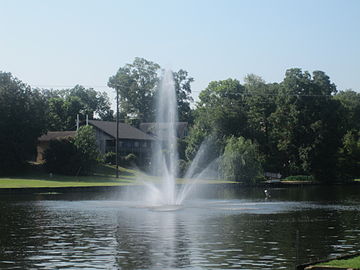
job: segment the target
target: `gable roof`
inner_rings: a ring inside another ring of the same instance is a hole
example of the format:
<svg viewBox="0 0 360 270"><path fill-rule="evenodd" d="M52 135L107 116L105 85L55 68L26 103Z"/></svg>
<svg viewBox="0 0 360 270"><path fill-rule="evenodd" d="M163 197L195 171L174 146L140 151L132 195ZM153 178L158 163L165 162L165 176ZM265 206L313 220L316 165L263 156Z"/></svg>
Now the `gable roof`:
<svg viewBox="0 0 360 270"><path fill-rule="evenodd" d="M38 138L38 141L48 141L61 138L71 137L75 137L76 133L76 131L50 131L45 134L44 134Z"/></svg>
<svg viewBox="0 0 360 270"><path fill-rule="evenodd" d="M130 125L125 123L119 123L119 139L124 139L145 140L154 140L154 137L153 137ZM114 138L116 138L116 122L110 121L93 120L89 120L88 123L93 126L101 130L106 133L110 136Z"/></svg>

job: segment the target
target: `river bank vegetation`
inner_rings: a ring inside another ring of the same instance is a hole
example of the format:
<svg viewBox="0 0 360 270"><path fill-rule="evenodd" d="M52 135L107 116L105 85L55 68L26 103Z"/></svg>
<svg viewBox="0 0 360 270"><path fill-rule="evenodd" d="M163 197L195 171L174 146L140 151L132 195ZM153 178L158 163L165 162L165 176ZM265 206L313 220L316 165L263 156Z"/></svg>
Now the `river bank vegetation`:
<svg viewBox="0 0 360 270"><path fill-rule="evenodd" d="M360 256L357 256L352 258L346 259L338 259L332 260L328 262L322 263L315 265L320 267L324 266L324 269L329 269L327 268L333 267L330 269L337 269L335 268L344 269L359 269L360 267Z"/></svg>
<svg viewBox="0 0 360 270"><path fill-rule="evenodd" d="M212 150L198 165L203 166L218 158L220 179L252 183L262 180L265 172L279 173L283 178L296 175L302 175L324 183L347 181L360 177L360 93L352 90L339 90L324 71L307 72L297 68L287 69L282 82L266 82L259 76L252 74L247 75L242 84L239 79L233 78L210 82L207 87L200 92L198 101L193 104L191 84L194 80L185 70L173 71L179 110L179 119L189 123L189 135L179 141L179 155L182 172L194 158L203 141ZM76 115L79 114L83 120L87 114L90 119L114 120L114 113L111 109L111 102L106 93L78 85L70 89L33 89L7 72L0 72L0 175L7 177L25 170L26 163L34 157L37 138L49 130L74 130ZM109 78L109 86L120 92L120 118L124 121L136 126L140 123L154 120L154 100L161 75L160 65L142 58L136 58L133 63L122 66L115 75ZM102 161L92 151L92 159L85 161L83 168L85 174L91 171L93 160ZM78 152L85 148L80 143L88 143L84 140L77 145Z"/></svg>

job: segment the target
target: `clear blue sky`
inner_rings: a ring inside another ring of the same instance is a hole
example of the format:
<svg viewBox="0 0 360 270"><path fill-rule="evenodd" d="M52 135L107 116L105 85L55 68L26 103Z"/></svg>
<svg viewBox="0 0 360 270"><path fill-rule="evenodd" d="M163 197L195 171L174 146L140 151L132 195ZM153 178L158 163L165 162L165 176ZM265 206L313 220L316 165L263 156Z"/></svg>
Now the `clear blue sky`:
<svg viewBox="0 0 360 270"><path fill-rule="evenodd" d="M325 71L340 90L351 88L360 92L360 0L242 0L105 0L101 1L79 0L0 0L0 70L10 72L23 81L33 86L60 88L69 87L80 84L100 90L111 92L106 86L109 77L117 72L118 68L133 61L134 57L143 57L175 70L183 68L195 79L193 90L196 94L207 86L210 81L231 78L242 80L249 73L255 73L269 82L282 81L286 69L296 67L311 71L316 70Z"/></svg>

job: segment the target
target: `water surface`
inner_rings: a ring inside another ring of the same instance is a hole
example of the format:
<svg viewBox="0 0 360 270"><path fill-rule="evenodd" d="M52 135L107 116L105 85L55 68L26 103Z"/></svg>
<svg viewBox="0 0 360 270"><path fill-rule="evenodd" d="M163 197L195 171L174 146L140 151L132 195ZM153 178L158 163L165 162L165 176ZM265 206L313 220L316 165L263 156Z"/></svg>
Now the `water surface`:
<svg viewBox="0 0 360 270"><path fill-rule="evenodd" d="M319 258L324 258L360 251L360 209L359 186L351 187L317 187L278 189L271 189L271 198L266 201L262 189L246 189L236 192L229 190L214 190L204 193L202 198L188 200L184 206L176 211L156 211L139 203L121 199L120 195L105 193L38 194L36 195L0 196L0 269L293 269L295 265Z"/></svg>

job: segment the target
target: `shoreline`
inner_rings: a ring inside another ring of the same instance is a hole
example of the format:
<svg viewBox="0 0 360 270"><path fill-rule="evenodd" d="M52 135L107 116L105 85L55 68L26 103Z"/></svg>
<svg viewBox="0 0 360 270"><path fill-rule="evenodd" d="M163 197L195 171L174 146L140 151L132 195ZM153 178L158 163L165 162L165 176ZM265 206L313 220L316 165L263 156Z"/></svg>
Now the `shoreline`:
<svg viewBox="0 0 360 270"><path fill-rule="evenodd" d="M123 190L127 188L141 188L144 186L138 184L128 183L130 184L117 185L79 186L57 187L26 187L4 188L0 188L0 194L25 194L48 193L61 193L84 192L115 192ZM218 183L220 182L212 183L199 183L195 185L202 186L200 185L209 186L215 186L221 188L233 189L248 188L288 188L310 186L341 186L360 185L359 181L348 182L342 183L332 183L304 182L299 181L295 182L287 182L265 183L258 183L254 185L245 184L241 183ZM184 184L177 184L178 187Z"/></svg>

